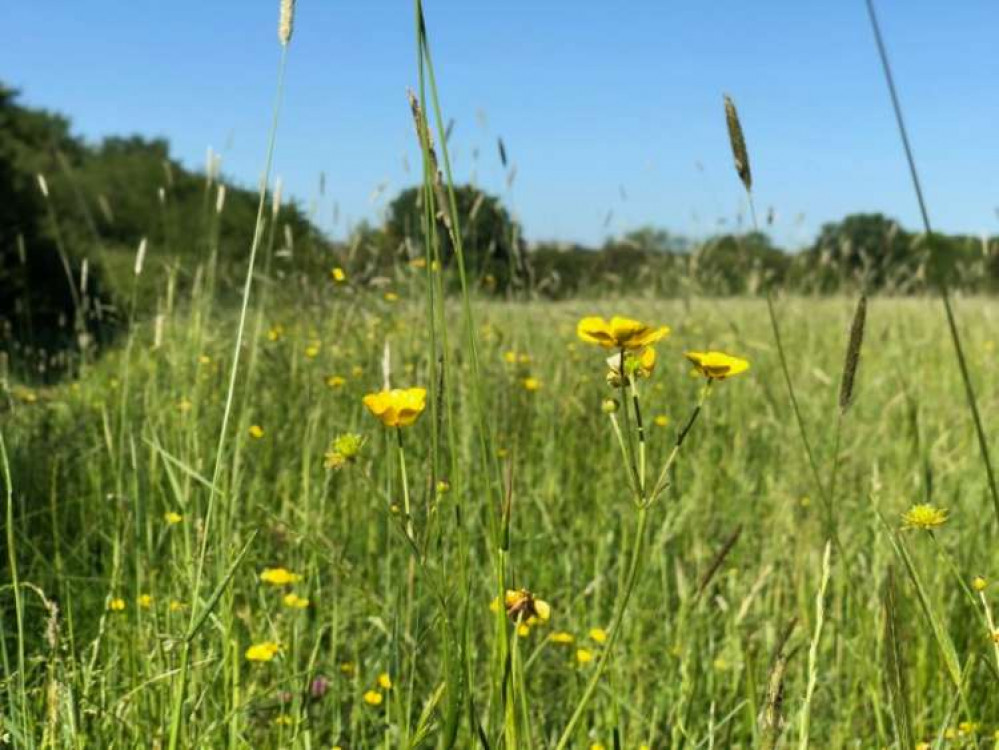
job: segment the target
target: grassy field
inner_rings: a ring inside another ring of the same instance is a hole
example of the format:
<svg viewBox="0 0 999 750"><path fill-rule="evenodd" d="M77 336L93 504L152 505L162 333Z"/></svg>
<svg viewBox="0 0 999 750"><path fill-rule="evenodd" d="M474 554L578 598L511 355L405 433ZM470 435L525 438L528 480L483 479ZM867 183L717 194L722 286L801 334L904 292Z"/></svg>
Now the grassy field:
<svg viewBox="0 0 999 750"><path fill-rule="evenodd" d="M992 590L974 591L974 577L996 577L995 518L942 315L933 300L873 300L853 404L840 422L837 397L853 301L790 299L778 303L785 348L822 489L815 482L789 403L762 301L692 299L685 303L636 299L567 304L474 303L478 367L461 335L461 310L449 306L441 374L413 270L410 288L395 302L330 282L250 320L245 356L210 520L207 516L233 336L231 313L213 317L203 304L162 323L158 347L152 322L73 383L46 391L17 390L3 427L14 493L13 546L21 588L22 641L16 637L13 607L4 610L5 727L15 746L129 747L166 745L185 651L189 660L179 744L206 747L434 747L444 742L454 720L458 745L553 747L610 642L616 603L626 587L639 511L605 400L618 394L606 381L608 351L578 339L575 328L582 315L619 313L671 328L651 378L636 380L647 439L647 474L656 477L706 385L681 354L687 350L720 349L749 359L750 371L713 384L672 468L667 492L649 507L639 574L608 665L568 747L704 747L765 746L781 721L785 746L906 747L904 736L989 748L998 726L997 662L985 613ZM994 302L966 299L959 306L986 425L999 423L999 400L992 372L999 312ZM386 384L428 388L427 410L411 427L385 429L361 401ZM493 603L501 588L528 591L551 606L550 620L521 628ZM902 514L919 502L949 510L947 521L934 530L903 529ZM346 433L363 440L356 457L329 468L330 443ZM251 645L279 644L269 661L246 658ZM285 584L260 579L269 567L290 571ZM622 407L613 417L623 430L637 431ZM767 694L782 681L783 700Z"/></svg>

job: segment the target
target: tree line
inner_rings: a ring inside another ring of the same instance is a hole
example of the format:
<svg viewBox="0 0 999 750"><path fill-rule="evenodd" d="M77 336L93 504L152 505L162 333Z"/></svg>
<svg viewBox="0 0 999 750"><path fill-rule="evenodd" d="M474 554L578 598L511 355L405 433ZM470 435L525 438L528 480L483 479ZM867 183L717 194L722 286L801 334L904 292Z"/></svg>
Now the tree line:
<svg viewBox="0 0 999 750"><path fill-rule="evenodd" d="M0 348L10 353L96 346L112 339L125 320L123 297L133 279L135 248L144 241L157 268L171 267L180 285L196 283L202 269L209 269L222 296L236 288L253 235L259 192L226 181L211 157L203 172L186 169L171 156L167 140L137 136L111 137L89 144L73 134L65 116L21 104L17 92L0 84ZM856 214L824 226L810 246L794 253L776 246L765 232L723 233L698 243L654 227L639 228L595 247L527 242L519 225L499 199L470 184L455 188L467 276L481 293L533 298L559 298L642 292L659 295L749 295L776 288L807 294L830 294L862 288L871 293L916 294L942 283L973 293L999 292L999 238L925 234L911 233L883 214ZM441 218L428 216L419 187L404 189L389 203L379 224L360 223L344 241L332 241L299 205L267 195L268 273L323 280L333 265L346 267L356 285L385 279L425 257L424 237L428 231L439 239L440 258L448 285L457 285L452 238Z"/></svg>

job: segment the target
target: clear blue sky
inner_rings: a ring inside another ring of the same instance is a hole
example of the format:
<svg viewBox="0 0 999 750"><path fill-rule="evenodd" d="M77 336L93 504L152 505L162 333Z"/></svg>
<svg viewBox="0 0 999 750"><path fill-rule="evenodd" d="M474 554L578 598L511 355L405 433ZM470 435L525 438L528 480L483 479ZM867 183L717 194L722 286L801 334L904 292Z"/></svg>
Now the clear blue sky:
<svg viewBox="0 0 999 750"><path fill-rule="evenodd" d="M446 114L456 120L452 143L458 176L504 196L531 239L596 240L648 223L699 237L743 210L742 194L731 166L721 105L724 91L738 102L749 142L760 212L775 207L777 240L793 247L808 240L821 223L860 210L884 211L914 228L918 219L862 0L824 2L509 0L505 3L426 0L426 13ZM243 184L255 185L263 159L279 47L276 40L277 0L31 0L5 0L0 9L0 77L23 90L26 103L63 111L86 138L133 133L167 136L180 161L200 169L209 145L223 153L223 171ZM305 207L316 199L319 171L327 174L326 200L319 205L319 222L339 235L360 218L376 220L386 198L372 199L380 184L388 196L414 180L418 154L404 92L416 83L412 4L406 0L299 0L274 170ZM992 0L880 0L880 11L934 221L944 231L999 232L999 46L999 4ZM501 135L518 175L509 192L495 145ZM340 223L333 228L333 201L339 204Z"/></svg>

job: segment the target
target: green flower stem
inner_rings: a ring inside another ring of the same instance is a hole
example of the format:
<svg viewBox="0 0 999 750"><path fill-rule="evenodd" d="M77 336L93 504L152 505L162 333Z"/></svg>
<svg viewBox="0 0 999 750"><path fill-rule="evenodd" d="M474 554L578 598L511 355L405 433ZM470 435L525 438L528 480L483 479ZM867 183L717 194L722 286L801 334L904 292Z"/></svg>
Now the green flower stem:
<svg viewBox="0 0 999 750"><path fill-rule="evenodd" d="M397 427L396 430L400 471L400 476L403 494L404 510L406 518L406 530L411 542L415 545L415 539L412 521L410 499L403 441L402 428Z"/></svg>
<svg viewBox="0 0 999 750"><path fill-rule="evenodd" d="M573 713L556 746L556 750L565 750L570 744L574 731L595 691L600 680L610 661L614 646L618 638L625 612L642 566L645 535L648 517L648 507L644 505L639 508L637 524L633 541L633 548L627 576L605 646L598 660L597 665Z"/></svg>

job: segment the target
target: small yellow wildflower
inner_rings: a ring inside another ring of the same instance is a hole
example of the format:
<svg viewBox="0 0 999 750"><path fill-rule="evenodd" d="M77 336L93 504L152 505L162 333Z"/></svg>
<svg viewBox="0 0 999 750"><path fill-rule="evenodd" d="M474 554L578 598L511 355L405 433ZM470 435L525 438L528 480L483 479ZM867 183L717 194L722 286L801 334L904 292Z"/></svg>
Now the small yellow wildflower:
<svg viewBox="0 0 999 750"><path fill-rule="evenodd" d="M268 641L252 645L245 651L245 658L250 661L261 662L270 662L281 650L280 645L274 642Z"/></svg>
<svg viewBox="0 0 999 750"><path fill-rule="evenodd" d="M301 581L302 576L291 572L284 568L266 568L260 574L259 578L263 582L278 586L283 586Z"/></svg>
<svg viewBox="0 0 999 750"><path fill-rule="evenodd" d="M283 326L279 325L275 325L268 330L267 337L270 342L276 342L280 340L283 336L284 332Z"/></svg>
<svg viewBox="0 0 999 750"><path fill-rule="evenodd" d="M338 389L344 386L347 380L344 377L336 375L331 375L326 377L325 382L328 387L332 389Z"/></svg>
<svg viewBox="0 0 999 750"><path fill-rule="evenodd" d="M549 638L553 643L560 644L566 644L564 645L572 644L575 640L574 636L570 633L564 631L560 631L550 635Z"/></svg>
<svg viewBox="0 0 999 750"><path fill-rule="evenodd" d="M359 379L364 373L364 368L359 365L354 365L351 370L351 376L355 378L355 379Z"/></svg>
<svg viewBox="0 0 999 750"><path fill-rule="evenodd" d="M942 526L947 520L947 510L938 508L929 504L916 504L910 508L907 512L902 515L903 525L903 529L913 529L930 530Z"/></svg>
<svg viewBox="0 0 999 750"><path fill-rule="evenodd" d="M524 389L529 392L534 392L538 391L541 387L541 382L538 378L534 377L525 377L522 382Z"/></svg>
<svg viewBox="0 0 999 750"><path fill-rule="evenodd" d="M507 615L514 621L520 620L530 625L548 622L551 615L551 609L548 603L535 597L532 593L525 589L506 591L504 604Z"/></svg>
<svg viewBox="0 0 999 750"><path fill-rule="evenodd" d="M148 594L142 594L137 598L137 602L140 607L144 609L150 609L155 601L152 596Z"/></svg>
<svg viewBox="0 0 999 750"><path fill-rule="evenodd" d="M528 636L530 633L530 626L523 622L517 625L516 631L518 636L523 638Z"/></svg>
<svg viewBox="0 0 999 750"><path fill-rule="evenodd" d="M619 403L614 399L605 399L601 405L601 410L606 414L613 414L617 412L619 408Z"/></svg>
<svg viewBox="0 0 999 750"><path fill-rule="evenodd" d="M590 744L590 750L606 750L606 746L603 743L597 742Z"/></svg>
<svg viewBox="0 0 999 750"><path fill-rule="evenodd" d="M608 636L607 631L601 628L592 628L588 634L591 639L597 643L602 644L606 642Z"/></svg>
<svg viewBox="0 0 999 750"><path fill-rule="evenodd" d="M671 330L666 326L655 328L635 320L616 316L609 321L595 316L581 319L577 327L577 334L581 340L600 345L607 348L633 350L647 347L666 337Z"/></svg>
<svg viewBox="0 0 999 750"><path fill-rule="evenodd" d="M661 414L654 417L654 424L658 427L664 428L668 426L670 422L669 417Z"/></svg>
<svg viewBox="0 0 999 750"><path fill-rule="evenodd" d="M370 412L382 422L386 427L403 427L412 425L426 408L426 388L417 388L385 390L380 392L368 394L364 397L363 402Z"/></svg>
<svg viewBox="0 0 999 750"><path fill-rule="evenodd" d="M391 678L389 674L384 672L379 674L377 678L377 682L378 686L384 690L388 690L393 687L393 683Z"/></svg>
<svg viewBox="0 0 999 750"><path fill-rule="evenodd" d="M292 609L303 609L308 608L310 604L310 599L301 597L294 593L288 593L283 598L283 605Z"/></svg>
<svg viewBox="0 0 999 750"><path fill-rule="evenodd" d="M108 604L108 609L113 612L120 612L125 610L126 606L124 599L115 597L117 598L112 598Z"/></svg>
<svg viewBox="0 0 999 750"><path fill-rule="evenodd" d="M170 525L175 525L181 523L183 519L182 515L174 511L168 511L163 516L166 523Z"/></svg>
<svg viewBox="0 0 999 750"><path fill-rule="evenodd" d="M254 424L250 426L248 431L250 436L255 439L261 439L264 435L264 429L259 425Z"/></svg>
<svg viewBox="0 0 999 750"><path fill-rule="evenodd" d="M345 271L340 267L334 267L331 271L331 276L334 281L338 283L342 283L347 279Z"/></svg>
<svg viewBox="0 0 999 750"><path fill-rule="evenodd" d="M182 611L186 609L186 604L177 600L171 600L168 606L170 612L178 612Z"/></svg>
<svg viewBox="0 0 999 750"><path fill-rule="evenodd" d="M356 665L352 662L346 661L348 662L342 662L339 667L341 673L347 676L353 676L356 672Z"/></svg>
<svg viewBox="0 0 999 750"><path fill-rule="evenodd" d="M210 364L211 360L210 356L203 354L199 356L198 360L200 364L205 365Z"/></svg>
<svg viewBox="0 0 999 750"><path fill-rule="evenodd" d="M982 592L987 588L988 584L987 580L984 577L978 576L973 579L972 584L973 589L977 592Z"/></svg>
<svg viewBox="0 0 999 750"><path fill-rule="evenodd" d="M289 726L293 725L294 721L291 716L285 714L281 714L274 718L274 724L280 726Z"/></svg>
<svg viewBox="0 0 999 750"><path fill-rule="evenodd" d="M624 360L624 384L629 385L632 378L642 379L651 377L654 372L656 363L656 350L651 346L644 349L637 355L626 353ZM621 368L622 354L619 352L606 360L609 370L606 379L609 385L616 388L621 387Z"/></svg>
<svg viewBox="0 0 999 750"><path fill-rule="evenodd" d="M193 404L189 399L185 398L181 398L177 404L177 408L181 413L185 413L191 410Z"/></svg>
<svg viewBox="0 0 999 750"><path fill-rule="evenodd" d="M368 690L363 695L363 700L368 704L372 706L379 706L382 704L384 699L382 693L374 690Z"/></svg>
<svg viewBox="0 0 999 750"><path fill-rule="evenodd" d="M593 660L594 656L593 652L591 650L584 648L580 648L576 650L576 661L581 665L589 664Z"/></svg>
<svg viewBox="0 0 999 750"><path fill-rule="evenodd" d="M956 728L951 727L946 729L944 733L944 738L950 740L957 739L959 734Z"/></svg>
<svg viewBox="0 0 999 750"><path fill-rule="evenodd" d="M385 293L383 296L384 300L391 303L398 301L400 297L395 293L390 291Z"/></svg>
<svg viewBox="0 0 999 750"><path fill-rule="evenodd" d="M325 465L327 469L338 470L356 460L364 443L364 438L360 435L352 433L343 433L334 439L325 455Z"/></svg>
<svg viewBox="0 0 999 750"><path fill-rule="evenodd" d="M427 267L426 259L421 257L413 259L409 261L409 266L416 269L423 269Z"/></svg>
<svg viewBox="0 0 999 750"><path fill-rule="evenodd" d="M710 380L721 380L745 372L751 366L747 360L716 351L700 352L689 351L685 353L685 357L693 364L697 372Z"/></svg>
<svg viewBox="0 0 999 750"><path fill-rule="evenodd" d="M508 364L516 364L517 360L517 353L511 350L503 353L503 357L504 361Z"/></svg>
<svg viewBox="0 0 999 750"><path fill-rule="evenodd" d="M439 479L436 485L436 490L438 494L445 494L449 492L451 488L450 483L445 479Z"/></svg>
<svg viewBox="0 0 999 750"><path fill-rule="evenodd" d="M304 352L306 357L310 359L315 359L319 355L320 351L320 345L317 343L312 343L307 346Z"/></svg>

